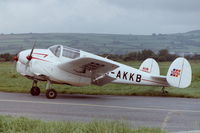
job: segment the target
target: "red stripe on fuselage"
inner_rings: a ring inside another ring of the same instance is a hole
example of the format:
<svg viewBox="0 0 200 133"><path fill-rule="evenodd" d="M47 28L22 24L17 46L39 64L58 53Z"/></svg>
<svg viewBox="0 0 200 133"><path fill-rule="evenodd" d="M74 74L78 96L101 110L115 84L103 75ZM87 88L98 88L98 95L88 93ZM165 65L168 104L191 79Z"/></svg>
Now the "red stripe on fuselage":
<svg viewBox="0 0 200 133"><path fill-rule="evenodd" d="M41 61L50 62L47 60L41 59L36 57L32 57L32 59L41 60Z"/></svg>
<svg viewBox="0 0 200 133"><path fill-rule="evenodd" d="M43 55L45 57L49 56L47 55L49 54L39 53L34 53L32 54Z"/></svg>

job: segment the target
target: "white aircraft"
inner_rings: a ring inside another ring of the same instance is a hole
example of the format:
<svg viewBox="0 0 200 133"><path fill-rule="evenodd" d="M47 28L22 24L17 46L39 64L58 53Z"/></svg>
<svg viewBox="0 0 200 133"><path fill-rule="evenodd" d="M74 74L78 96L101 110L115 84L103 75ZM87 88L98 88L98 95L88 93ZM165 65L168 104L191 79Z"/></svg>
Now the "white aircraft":
<svg viewBox="0 0 200 133"><path fill-rule="evenodd" d="M191 80L192 74L191 67L188 61L184 58L177 58L170 66L166 76L161 76L159 67L157 63L154 59L150 58L146 59L141 65L139 69L134 68L111 60L106 58L101 57L84 51L60 45L55 45L45 49L34 49L34 45L32 49L26 50L20 52L15 59L17 61L16 68L19 73L28 78L33 80L33 84L30 93L34 96L38 96L40 93L40 88L37 87L37 81L47 81L46 90L46 97L50 99L56 98L57 94L55 90L51 88L51 84L65 84L73 86L81 86L92 85L90 84L101 86L110 83L133 84L138 85L157 86L161 86L163 93L167 93L165 92L164 87L172 86L174 87L183 88L187 87L191 84Z"/></svg>

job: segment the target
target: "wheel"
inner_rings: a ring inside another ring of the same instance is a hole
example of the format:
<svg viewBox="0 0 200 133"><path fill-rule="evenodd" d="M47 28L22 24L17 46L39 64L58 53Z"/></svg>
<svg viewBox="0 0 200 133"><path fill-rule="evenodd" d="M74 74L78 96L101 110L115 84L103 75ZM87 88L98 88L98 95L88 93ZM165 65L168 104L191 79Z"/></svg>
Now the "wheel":
<svg viewBox="0 0 200 133"><path fill-rule="evenodd" d="M40 88L38 87L32 87L30 91L31 95L34 96L38 96L40 93Z"/></svg>
<svg viewBox="0 0 200 133"><path fill-rule="evenodd" d="M46 96L48 99L52 99L56 98L57 94L57 92L53 89L48 89L46 92Z"/></svg>
<svg viewBox="0 0 200 133"><path fill-rule="evenodd" d="M169 91L164 90L162 93L163 96L167 96L168 92Z"/></svg>

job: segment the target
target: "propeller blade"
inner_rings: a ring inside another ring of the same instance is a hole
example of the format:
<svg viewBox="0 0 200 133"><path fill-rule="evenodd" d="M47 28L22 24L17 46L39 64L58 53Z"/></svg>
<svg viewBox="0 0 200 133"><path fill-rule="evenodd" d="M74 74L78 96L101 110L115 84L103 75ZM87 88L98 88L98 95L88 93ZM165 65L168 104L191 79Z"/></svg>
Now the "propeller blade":
<svg viewBox="0 0 200 133"><path fill-rule="evenodd" d="M32 55L36 44L36 41L35 41L30 53L27 57L28 60L30 61L32 59Z"/></svg>
<svg viewBox="0 0 200 133"><path fill-rule="evenodd" d="M35 48L36 42L37 41L35 41L31 51L30 56L32 56L34 48Z"/></svg>

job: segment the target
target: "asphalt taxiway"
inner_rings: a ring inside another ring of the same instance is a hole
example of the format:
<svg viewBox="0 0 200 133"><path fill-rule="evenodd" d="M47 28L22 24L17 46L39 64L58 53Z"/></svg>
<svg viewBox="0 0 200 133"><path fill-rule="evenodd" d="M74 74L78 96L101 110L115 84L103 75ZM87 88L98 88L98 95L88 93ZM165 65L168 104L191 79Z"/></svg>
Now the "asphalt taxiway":
<svg viewBox="0 0 200 133"><path fill-rule="evenodd" d="M0 114L5 114L17 116L24 116L34 118L34 119L68 121L80 121L103 120L115 120L124 121L130 123L132 127L156 127L172 132L178 131L199 130L200 128L200 99L182 98L156 97L127 96L115 96L93 95L77 95L59 94L57 99L48 99L43 95L33 97L29 94L15 93L6 93L0 92Z"/></svg>

